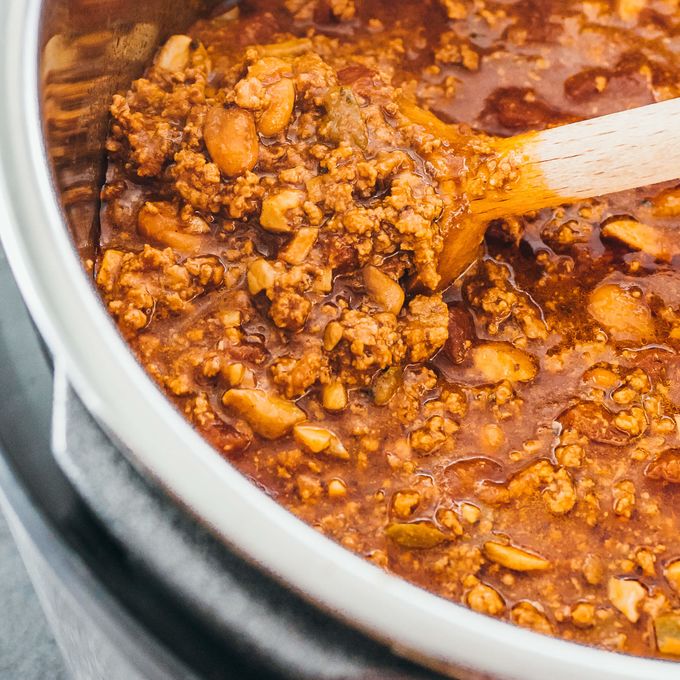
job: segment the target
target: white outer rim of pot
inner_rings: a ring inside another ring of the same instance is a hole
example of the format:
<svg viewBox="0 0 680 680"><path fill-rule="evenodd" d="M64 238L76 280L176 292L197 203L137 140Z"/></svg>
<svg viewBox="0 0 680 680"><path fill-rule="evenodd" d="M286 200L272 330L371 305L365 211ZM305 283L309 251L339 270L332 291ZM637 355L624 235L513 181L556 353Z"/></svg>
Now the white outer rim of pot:
<svg viewBox="0 0 680 680"><path fill-rule="evenodd" d="M4 0L0 5L0 87L4 95L0 103L0 237L25 300L46 343L63 364L85 406L130 450L133 462L143 468L241 554L325 610L391 646L398 653L449 674L465 669L498 678L570 680L677 680L680 667L673 662L627 656L547 637L479 614L435 596L385 572L338 546L280 507L213 451L174 409L145 374L114 327L78 259L60 214L45 157L39 112L37 60L41 0Z"/></svg>

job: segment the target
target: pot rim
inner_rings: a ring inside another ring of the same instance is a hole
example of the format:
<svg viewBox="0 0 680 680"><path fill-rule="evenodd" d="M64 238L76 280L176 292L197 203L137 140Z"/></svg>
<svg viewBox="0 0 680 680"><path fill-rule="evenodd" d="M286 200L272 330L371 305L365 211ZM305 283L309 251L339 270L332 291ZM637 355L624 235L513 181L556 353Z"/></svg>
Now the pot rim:
<svg viewBox="0 0 680 680"><path fill-rule="evenodd" d="M126 448L125 454L222 537L232 548L323 609L391 646L397 653L448 674L465 669L505 678L570 680L576 677L604 680L659 680L677 678L678 666L673 662L622 655L545 636L480 614L436 596L382 570L337 545L282 508L218 455L191 427L162 394L134 358L106 312L73 247L54 194L43 144L38 92L38 41L42 4L40 0L6 0L0 3L0 92L9 93L0 99L0 208L0 236L24 299L47 345L64 367L87 408Z"/></svg>

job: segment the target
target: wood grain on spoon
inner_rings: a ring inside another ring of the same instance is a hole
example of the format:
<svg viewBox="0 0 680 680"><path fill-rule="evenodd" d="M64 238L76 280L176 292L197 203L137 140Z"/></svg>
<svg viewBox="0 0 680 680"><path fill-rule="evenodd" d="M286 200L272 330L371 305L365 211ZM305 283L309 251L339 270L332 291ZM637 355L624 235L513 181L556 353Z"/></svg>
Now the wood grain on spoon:
<svg viewBox="0 0 680 680"><path fill-rule="evenodd" d="M539 209L680 178L680 98L671 100L545 130L492 141L492 146L498 157L498 163L510 163L517 171L517 178L510 187L497 190L490 188L481 197L471 200L468 214L450 217L439 265L443 285L450 283L474 260L489 221L499 218L522 214ZM413 110L406 114L413 120L449 141L456 141L456 126L447 125L428 112L417 113Z"/></svg>
<svg viewBox="0 0 680 680"><path fill-rule="evenodd" d="M582 199L594 197L680 178L680 98L663 102L498 141L497 149L501 156L512 156L520 177L509 192L490 192L470 204L471 212L481 218L489 220Z"/></svg>

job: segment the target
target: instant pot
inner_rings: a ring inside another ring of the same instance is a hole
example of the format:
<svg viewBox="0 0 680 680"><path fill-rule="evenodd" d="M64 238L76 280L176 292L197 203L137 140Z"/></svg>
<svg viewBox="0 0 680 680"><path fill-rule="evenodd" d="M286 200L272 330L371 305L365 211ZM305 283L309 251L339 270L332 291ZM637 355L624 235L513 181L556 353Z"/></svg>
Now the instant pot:
<svg viewBox="0 0 680 680"><path fill-rule="evenodd" d="M102 181L109 97L139 75L161 41L202 15L228 10L230 3L193 0L0 0L0 236L29 317L4 260L0 258L0 381L3 401L0 411L0 500L56 637L75 678L125 680L168 678L257 678L391 680L438 678L661 680L679 677L680 667L671 662L627 656L549 638L476 613L428 593L381 570L338 546L291 515L216 454L169 404L134 359L99 301L87 266L97 240L98 191Z"/></svg>

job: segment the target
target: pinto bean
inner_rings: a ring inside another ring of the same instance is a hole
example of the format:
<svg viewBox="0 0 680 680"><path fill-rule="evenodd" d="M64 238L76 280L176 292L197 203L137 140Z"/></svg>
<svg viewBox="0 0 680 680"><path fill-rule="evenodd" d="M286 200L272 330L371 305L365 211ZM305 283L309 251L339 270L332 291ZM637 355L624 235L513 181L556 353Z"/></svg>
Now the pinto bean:
<svg viewBox="0 0 680 680"><path fill-rule="evenodd" d="M615 340L628 340L639 341L652 338L654 329L651 312L645 301L631 291L615 284L608 283L598 287L589 295L588 311L595 320L606 328Z"/></svg>
<svg viewBox="0 0 680 680"><path fill-rule="evenodd" d="M539 556L512 545L500 543L495 541L489 541L484 544L484 552L489 559L494 562L509 569L523 572L544 570L548 569L551 565L549 561Z"/></svg>
<svg viewBox="0 0 680 680"><path fill-rule="evenodd" d="M322 403L325 409L332 411L338 411L344 409L348 401L347 392L343 383L337 380L334 380L324 386L322 390Z"/></svg>
<svg viewBox="0 0 680 680"><path fill-rule="evenodd" d="M370 297L385 311L398 315L403 305L405 296L402 287L390 277L373 265L369 265L363 269L363 280Z"/></svg>
<svg viewBox="0 0 680 680"><path fill-rule="evenodd" d="M305 413L293 403L274 394L270 394L258 389L242 389L232 388L225 393L222 400L224 405L244 419L256 433L267 439L278 439L292 430L294 426L305 419Z"/></svg>
<svg viewBox="0 0 680 680"><path fill-rule="evenodd" d="M141 209L138 215L138 230L142 235L171 247L180 252L188 254L195 254L199 252L204 241L200 234L187 233L181 230L182 224L175 206L169 203L159 202L147 202Z"/></svg>
<svg viewBox="0 0 680 680"><path fill-rule="evenodd" d="M158 67L171 72L178 72L185 68L189 61L190 55L190 47L192 43L191 36L179 34L169 37L157 55L155 62Z"/></svg>
<svg viewBox="0 0 680 680"><path fill-rule="evenodd" d="M642 223L630 218L622 217L608 221L602 228L602 235L608 238L612 238L628 246L634 250L639 250L650 255L658 260L669 261L677 254L677 250L674 246L674 239L669 237L663 230L655 226Z"/></svg>
<svg viewBox="0 0 680 680"><path fill-rule="evenodd" d="M296 93L294 84L292 80L288 78L283 78L267 88L270 99L269 105L262 113L257 123L258 130L265 136L273 136L285 130L289 123L294 109Z"/></svg>
<svg viewBox="0 0 680 680"><path fill-rule="evenodd" d="M332 351L342 338L343 332L343 328L341 324L336 321L331 321L325 328L323 339L323 346L325 350L329 352Z"/></svg>
<svg viewBox="0 0 680 680"><path fill-rule="evenodd" d="M348 460L350 457L348 452L342 443L334 433L326 428L318 426L301 424L293 427L293 432L296 442L310 451L314 453L319 453L323 452L330 456L343 460Z"/></svg>
<svg viewBox="0 0 680 680"><path fill-rule="evenodd" d="M220 106L215 106L208 112L203 130L205 143L211 158L219 168L224 175L232 177L240 175L252 169L257 163L259 151L259 142L254 118L251 112L238 108L232 108L226 109Z"/></svg>
<svg viewBox="0 0 680 680"><path fill-rule="evenodd" d="M372 388L371 389L374 402L377 406L382 406L388 403L402 384L402 369L399 367L389 367L383 372L377 374L373 380Z"/></svg>
<svg viewBox="0 0 680 680"><path fill-rule="evenodd" d="M443 542L447 540L447 536L430 523L422 522L417 523L394 523L388 526L385 531L387 536L401 547L411 549L426 549L435 547Z"/></svg>
<svg viewBox="0 0 680 680"><path fill-rule="evenodd" d="M512 382L527 382L533 379L537 373L537 365L533 356L517 348L506 342L487 342L475 348L473 352L473 357L475 368L489 382L499 382L506 379Z"/></svg>

